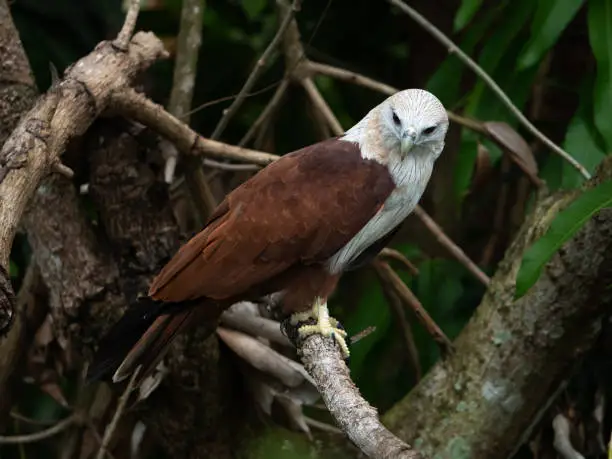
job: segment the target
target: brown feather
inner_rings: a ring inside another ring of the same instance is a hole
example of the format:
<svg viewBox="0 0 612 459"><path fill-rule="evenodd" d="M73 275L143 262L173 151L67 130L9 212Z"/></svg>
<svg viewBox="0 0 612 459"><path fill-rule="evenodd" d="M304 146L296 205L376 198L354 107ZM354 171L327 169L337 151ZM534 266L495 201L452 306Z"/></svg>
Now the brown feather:
<svg viewBox="0 0 612 459"><path fill-rule="evenodd" d="M255 287L258 292L270 290L261 284L273 279L294 265L301 266L324 262L347 243L379 210L395 186L386 168L375 161L362 160L357 144L331 139L286 155L264 169L230 193L216 211L214 220L182 248L153 281L149 293L156 301L179 302L203 297L221 300L245 294ZM280 287L275 280L274 288Z"/></svg>
<svg viewBox="0 0 612 459"><path fill-rule="evenodd" d="M169 345L176 336L186 327L190 325L189 319L193 312L193 308L173 315L167 314L158 317L129 352L113 376L113 381L118 382L129 377L138 366L142 366L139 378L140 380L151 372L169 349Z"/></svg>

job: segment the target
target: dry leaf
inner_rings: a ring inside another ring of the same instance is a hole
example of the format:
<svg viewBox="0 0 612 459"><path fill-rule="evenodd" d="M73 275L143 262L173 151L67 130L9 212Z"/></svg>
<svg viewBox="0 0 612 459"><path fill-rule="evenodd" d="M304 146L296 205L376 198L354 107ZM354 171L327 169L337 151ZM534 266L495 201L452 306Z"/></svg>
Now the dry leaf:
<svg viewBox="0 0 612 459"><path fill-rule="evenodd" d="M290 420L294 427L300 430L306 434L308 438L312 441L312 434L304 416L301 403L290 397L279 395L277 400Z"/></svg>
<svg viewBox="0 0 612 459"><path fill-rule="evenodd" d="M40 389L47 394L63 407L68 408L69 405L59 385L59 378L57 373L53 370L47 368L40 376L39 385L40 383Z"/></svg>
<svg viewBox="0 0 612 459"><path fill-rule="evenodd" d="M238 355L244 360L254 367L263 372L274 376L278 379L285 385L289 387L296 387L303 383L305 378L311 379L306 372L302 373L300 370L300 365L275 351L255 338L240 332L221 327L217 327L217 335Z"/></svg>
<svg viewBox="0 0 612 459"><path fill-rule="evenodd" d="M477 155L473 171L472 182L470 188L470 193L478 189L481 185L487 181L491 174L492 167L489 150L483 144L479 142L477 146Z"/></svg>
<svg viewBox="0 0 612 459"><path fill-rule="evenodd" d="M523 137L512 127L505 122L486 122L482 125L488 133L519 167L523 170L536 186L540 187L544 183L538 176L538 166L532 151L530 147Z"/></svg>

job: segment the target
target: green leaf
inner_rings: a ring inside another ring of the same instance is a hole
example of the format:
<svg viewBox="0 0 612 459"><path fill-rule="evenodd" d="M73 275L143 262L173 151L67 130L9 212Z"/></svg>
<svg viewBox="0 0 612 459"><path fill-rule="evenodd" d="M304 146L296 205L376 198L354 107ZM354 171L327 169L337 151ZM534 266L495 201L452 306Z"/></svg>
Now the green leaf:
<svg viewBox="0 0 612 459"><path fill-rule="evenodd" d="M460 7L457 12L454 21L454 31L458 32L464 28L470 21L477 12L480 7L482 3L482 0L463 0Z"/></svg>
<svg viewBox="0 0 612 459"><path fill-rule="evenodd" d="M521 70L534 65L538 63L542 57L554 44L563 31L575 16L585 0L539 0L537 8L531 26L531 36L519 58L517 67Z"/></svg>
<svg viewBox="0 0 612 459"><path fill-rule="evenodd" d="M351 346L350 370L355 380L358 380L367 374L368 369L365 365L366 358L375 345L385 336L391 324L391 316L383 292L377 279L372 277L371 283L368 287L363 289L363 293L360 297L356 308L347 318L343 323L350 336L362 331L366 328L372 326L376 328L374 332Z"/></svg>
<svg viewBox="0 0 612 459"><path fill-rule="evenodd" d="M588 24L590 44L597 62L597 71L594 88L594 116L595 124L605 141L607 150L612 150L612 49L610 45L612 41L612 0L590 0L588 11Z"/></svg>
<svg viewBox="0 0 612 459"><path fill-rule="evenodd" d="M558 213L555 217L546 233L540 238L525 252L517 277L515 298L520 298L536 283L545 265L556 252L598 211L612 206L612 181L608 181L586 191L565 209Z"/></svg>
<svg viewBox="0 0 612 459"><path fill-rule="evenodd" d="M9 269L9 274L11 278L17 278L19 275L20 269L19 271L19 266L12 260L10 260Z"/></svg>
<svg viewBox="0 0 612 459"><path fill-rule="evenodd" d="M574 158L586 168L592 174L597 166L605 156L605 152L600 149L590 131L588 122L581 113L576 113L572 119L568 128L563 146L565 150L570 152ZM583 182L585 178L572 166L564 161L561 186L566 189L579 187Z"/></svg>
<svg viewBox="0 0 612 459"><path fill-rule="evenodd" d="M414 293L433 319L449 338L453 340L463 328L469 318L471 311L461 311L460 305L463 298L465 302L463 279L469 276L464 267L455 261L440 259L430 259L419 264L419 275L412 279L411 286ZM438 346L427 331L413 318L413 314L409 314L416 346L419 351L422 368L425 372L435 364L440 355Z"/></svg>
<svg viewBox="0 0 612 459"><path fill-rule="evenodd" d="M469 189L472 179L474 168L478 153L478 143L473 133L464 130L461 141L459 154L457 155L454 176L453 193L458 203L462 202Z"/></svg>
<svg viewBox="0 0 612 459"><path fill-rule="evenodd" d="M530 93L531 80L535 76L535 72L531 70L517 74L514 70L516 65L516 55L521 45L521 41L517 37L532 14L536 3L531 0L521 0L510 3L505 9L504 19L487 39L480 54L478 62L506 92L514 103L520 108L520 99L526 98ZM504 121L509 120L492 116L492 112L497 112L502 106L497 96L493 95L483 81L479 79L470 95L466 113L478 119ZM504 113L508 111L504 106Z"/></svg>
<svg viewBox="0 0 612 459"><path fill-rule="evenodd" d="M465 64L452 52L437 69L427 82L426 89L434 94L446 105L450 105L455 104L460 91L460 84L464 70L465 72ZM475 47L487 32L494 20L496 20L500 14L501 10L490 9L483 15L477 23L473 23L464 33L459 46L465 53L472 54Z"/></svg>
<svg viewBox="0 0 612 459"><path fill-rule="evenodd" d="M252 21L258 18L265 8L267 4L267 0L243 0L242 5L245 12L251 21Z"/></svg>

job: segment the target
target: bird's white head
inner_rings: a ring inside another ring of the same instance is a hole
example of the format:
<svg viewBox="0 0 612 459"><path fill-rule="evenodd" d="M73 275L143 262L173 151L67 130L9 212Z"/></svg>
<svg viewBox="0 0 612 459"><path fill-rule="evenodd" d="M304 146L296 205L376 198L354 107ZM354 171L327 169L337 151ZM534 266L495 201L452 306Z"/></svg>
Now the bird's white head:
<svg viewBox="0 0 612 459"><path fill-rule="evenodd" d="M408 155L421 156L430 156L433 161L439 156L444 147L444 141L448 128L449 123L446 111L439 99L429 92L421 89L405 89L394 94L375 107L358 123L346 132L344 140L359 142L363 157L386 163L394 159L404 158Z"/></svg>

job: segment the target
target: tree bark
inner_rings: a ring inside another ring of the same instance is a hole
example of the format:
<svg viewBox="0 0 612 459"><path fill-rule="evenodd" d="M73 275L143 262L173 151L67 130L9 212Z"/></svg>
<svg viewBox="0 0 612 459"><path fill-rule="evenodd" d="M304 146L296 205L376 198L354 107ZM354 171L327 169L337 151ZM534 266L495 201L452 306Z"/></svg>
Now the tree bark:
<svg viewBox="0 0 612 459"><path fill-rule="evenodd" d="M49 171L56 152L71 139L80 134L105 106L107 94L126 84L154 58L155 36L140 33L126 49L110 48L104 43L66 72L73 78L61 84L61 89L41 97L42 113L49 116L42 121L56 127L43 142L44 155L31 149L16 150L26 158L24 163L11 163L11 157L5 157L4 189L25 191L18 205L30 207L22 219L43 280L49 291L49 301L54 333L63 351L64 368L76 368L91 355L94 345L138 293L145 291L151 278L176 250L180 239L163 185L151 165L144 161L157 141L139 144L147 136L134 135L131 123L99 122L87 133L84 151L91 153L91 189L100 217L97 225L86 211L74 184L63 176L51 175L39 185L40 179ZM210 324L188 337L181 337L170 356L170 373L151 397L140 404L137 410L161 443L173 457L205 457L211 453L220 458L229 457L233 443L229 426L240 428L242 423L224 422L235 396L225 392L232 389L218 365L218 342L215 336L201 340L203 332L210 334ZM14 230L23 213L22 209L13 206L2 211L13 220L2 235L2 255L7 261ZM10 331L14 336L2 343L3 349L22 347L25 328L20 323ZM12 359L0 359L0 383L4 386L4 377L13 374ZM7 50L21 46L16 32L8 39ZM16 74L21 77L30 70L23 54L23 61ZM12 136L18 142L25 137L14 130ZM9 401L10 397L3 390L1 399ZM5 358L20 355L0 352ZM30 188L37 191L30 202ZM11 21L6 7L4 20ZM95 70L101 63L105 71ZM139 50L132 55L134 44Z"/></svg>
<svg viewBox="0 0 612 459"><path fill-rule="evenodd" d="M17 124L21 115L31 108L35 100L37 91L27 58L11 16L9 7L5 0L0 0L0 70L0 146L5 142ZM0 395L0 425L1 427L11 404L15 369L28 348L29 339L32 335L32 327L36 328L36 323L28 323L27 305L29 301L21 301L18 294L15 311L13 309L13 289L5 265L2 277L3 283L1 290L5 292L4 301L0 301ZM25 287L38 286L39 270L31 269L24 283ZM2 329L12 322L12 326L4 340L2 336ZM21 296L28 295L25 291ZM41 304L35 301L33 305Z"/></svg>
<svg viewBox="0 0 612 459"><path fill-rule="evenodd" d="M157 150L157 136L130 123L116 119L112 121L99 121L88 134L85 148L91 156L90 191L100 214L100 222L112 252L118 263L120 288L128 301L133 301L138 294L145 293L152 278L178 249L181 238L172 210L165 185L153 171L163 168L161 151ZM172 457L198 458L203 457L230 458L232 450L232 429L239 430L243 425L237 420L229 420L235 395L231 390L231 380L234 375L219 360L218 340L213 333L216 323L202 325L192 333L178 337L166 359L169 372L160 385L147 399L136 407L137 413L152 431Z"/></svg>
<svg viewBox="0 0 612 459"><path fill-rule="evenodd" d="M475 314L455 342L456 353L439 362L413 390L384 416L383 420L390 429L406 441L410 442L429 457L498 459L510 457L528 437L532 428L549 405L565 378L569 377L574 366L594 344L601 328L603 318L612 303L612 293L608 287L612 280L612 209L605 209L591 219L551 260L539 280L524 297L514 301L515 282L523 254L536 238L543 234L556 214L573 200L578 193L572 192L549 197L538 204L523 226L507 253ZM612 176L612 160L605 160L598 177L590 185Z"/></svg>

